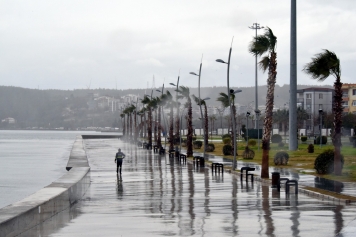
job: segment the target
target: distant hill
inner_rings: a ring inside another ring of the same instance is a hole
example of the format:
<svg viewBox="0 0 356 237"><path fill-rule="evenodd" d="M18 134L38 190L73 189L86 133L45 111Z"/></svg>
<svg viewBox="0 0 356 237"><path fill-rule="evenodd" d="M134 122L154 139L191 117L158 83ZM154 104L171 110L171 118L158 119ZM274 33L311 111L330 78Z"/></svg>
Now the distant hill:
<svg viewBox="0 0 356 237"><path fill-rule="evenodd" d="M151 95L152 89L136 89L119 90L111 89L87 89L65 90L46 90L30 89L7 86L0 86L0 120L10 117L15 118L17 122L16 125L0 124L1 128L16 128L39 127L50 128L63 127L73 129L77 127L95 126L108 127L116 125L119 126L119 113L108 113L102 110L92 111L88 111L88 100L90 94L97 94L104 96L119 98L128 94L138 95L142 98L145 93ZM217 107L221 106L216 100L220 92L226 93L226 87L203 87L201 90L201 98L210 97L211 99L207 102L208 106ZM237 104L246 105L255 100L255 87L242 87L242 92L237 94L235 102ZM275 86L275 107L282 106L289 101L289 85ZM265 105L265 98L267 89L266 86L258 86L258 95L259 105ZM298 85L298 89L300 89L317 86L306 85ZM190 88L192 94L198 95L198 88ZM155 90L160 88L153 88L153 97L161 94ZM164 90L169 90L175 96L175 88L171 87ZM326 88L332 86L322 86Z"/></svg>

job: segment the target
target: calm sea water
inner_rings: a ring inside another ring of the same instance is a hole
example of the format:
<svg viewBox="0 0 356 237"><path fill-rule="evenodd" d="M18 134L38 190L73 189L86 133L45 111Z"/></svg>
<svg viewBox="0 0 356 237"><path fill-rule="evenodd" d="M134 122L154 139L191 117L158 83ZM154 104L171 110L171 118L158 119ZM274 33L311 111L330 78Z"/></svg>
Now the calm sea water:
<svg viewBox="0 0 356 237"><path fill-rule="evenodd" d="M72 146L75 140L76 136L83 134L99 134L96 132L70 131L0 131L0 208L20 200L46 186L60 177L67 172L65 168L67 163Z"/></svg>

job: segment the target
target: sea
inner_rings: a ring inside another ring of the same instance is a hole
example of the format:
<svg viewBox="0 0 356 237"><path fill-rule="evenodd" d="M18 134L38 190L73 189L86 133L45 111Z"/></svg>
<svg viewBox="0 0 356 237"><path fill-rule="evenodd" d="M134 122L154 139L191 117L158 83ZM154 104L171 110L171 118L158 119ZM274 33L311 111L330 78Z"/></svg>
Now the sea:
<svg viewBox="0 0 356 237"><path fill-rule="evenodd" d="M0 130L0 208L7 206L28 196L48 185L66 173L66 166L74 141L78 135L87 134L98 134L98 132L92 131L38 131L28 130L24 131L18 130ZM114 135L112 132L108 134Z"/></svg>

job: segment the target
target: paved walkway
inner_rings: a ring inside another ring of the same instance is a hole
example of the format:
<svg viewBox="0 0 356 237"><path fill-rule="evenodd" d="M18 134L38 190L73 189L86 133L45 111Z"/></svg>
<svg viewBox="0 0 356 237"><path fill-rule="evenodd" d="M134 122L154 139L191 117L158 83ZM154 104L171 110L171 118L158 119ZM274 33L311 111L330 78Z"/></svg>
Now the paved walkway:
<svg viewBox="0 0 356 237"><path fill-rule="evenodd" d="M211 170L207 168L195 168L190 165L181 165L166 156L159 156L136 146L113 139L85 140L91 168L91 186L84 198L71 208L57 215L43 224L22 235L25 236L215 236L334 236L343 231L342 236L352 236L352 226L356 226L353 222L356 217L356 206L347 206L334 204L311 198L302 194L286 196L284 192L278 193L265 184L259 182L251 183L241 182L240 177L228 173L212 175ZM119 146L127 155L124 161L124 169L121 177L117 177L114 156Z"/></svg>

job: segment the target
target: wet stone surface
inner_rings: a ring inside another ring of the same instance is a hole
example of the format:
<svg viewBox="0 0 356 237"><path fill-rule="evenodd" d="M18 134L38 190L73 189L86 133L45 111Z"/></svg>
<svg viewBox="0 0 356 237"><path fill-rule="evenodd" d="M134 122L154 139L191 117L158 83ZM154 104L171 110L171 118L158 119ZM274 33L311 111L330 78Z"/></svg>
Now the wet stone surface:
<svg viewBox="0 0 356 237"><path fill-rule="evenodd" d="M191 164L183 165L177 164L174 159L169 159L168 155L160 156L131 144L121 142L115 139L85 140L91 171L91 186L83 199L69 209L55 216L41 225L23 234L23 236L163 236L324 236L334 236L355 219L356 207L352 206L335 205L300 194L286 196L283 188L279 194L273 189L259 182L253 183L244 181L240 182L240 177L228 174L212 174L209 168L194 168ZM113 160L118 147L128 156L124 159L122 176L116 176L116 165Z"/></svg>

